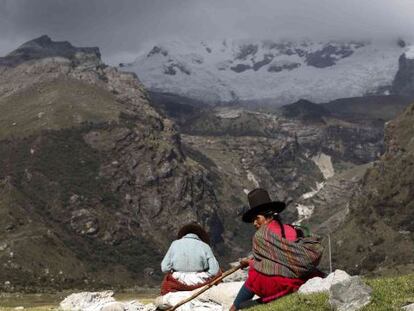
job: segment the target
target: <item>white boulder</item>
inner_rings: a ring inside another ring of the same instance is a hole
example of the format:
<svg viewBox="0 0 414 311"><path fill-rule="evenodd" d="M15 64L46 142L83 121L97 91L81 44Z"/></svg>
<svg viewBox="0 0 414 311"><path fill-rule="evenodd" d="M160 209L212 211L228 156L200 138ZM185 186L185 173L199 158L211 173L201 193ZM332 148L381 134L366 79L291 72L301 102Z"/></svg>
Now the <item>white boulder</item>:
<svg viewBox="0 0 414 311"><path fill-rule="evenodd" d="M125 302L120 302L116 301L113 297L113 291L104 291L102 292L84 292L73 294L65 298L60 304L60 309L66 311L153 311L157 308L152 304L145 305L139 302L134 300Z"/></svg>
<svg viewBox="0 0 414 311"><path fill-rule="evenodd" d="M216 311L228 310L232 304L237 294L244 283L245 282L228 282L226 283L221 283L211 288L196 298L177 309L177 311L205 310ZM193 291L169 293L156 299L155 305L161 309L167 306L175 306L201 289L197 289Z"/></svg>
<svg viewBox="0 0 414 311"><path fill-rule="evenodd" d="M344 271L338 269L333 272L329 274L326 278L316 277L309 280L299 288L298 293L303 294L308 294L322 292L329 292L331 288L334 284L340 283L351 278L351 276Z"/></svg>
<svg viewBox="0 0 414 311"><path fill-rule="evenodd" d="M359 310L370 303L372 298L371 296L372 290L370 287L365 284L359 276L352 276L352 277L342 282L337 283L332 286L330 290L330 295L329 302L333 309L339 311L354 311Z"/></svg>
<svg viewBox="0 0 414 311"><path fill-rule="evenodd" d="M414 311L414 303L412 303L412 304L404 306L402 309L405 311Z"/></svg>
<svg viewBox="0 0 414 311"><path fill-rule="evenodd" d="M113 291L105 291L101 292L84 292L72 294L65 298L60 304L60 309L64 310L77 311L100 311L107 304L113 303L117 301L113 297Z"/></svg>

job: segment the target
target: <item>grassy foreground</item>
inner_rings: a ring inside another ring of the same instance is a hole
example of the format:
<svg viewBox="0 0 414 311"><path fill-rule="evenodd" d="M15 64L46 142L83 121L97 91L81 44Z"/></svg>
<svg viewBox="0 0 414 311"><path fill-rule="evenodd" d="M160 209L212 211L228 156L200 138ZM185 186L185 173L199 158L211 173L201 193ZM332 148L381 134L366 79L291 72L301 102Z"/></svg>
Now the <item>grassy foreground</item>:
<svg viewBox="0 0 414 311"><path fill-rule="evenodd" d="M414 302L414 274L406 275L405 276L370 279L365 279L366 283L373 288L372 302L367 306L360 310L362 311L370 311L401 310L401 307ZM292 311L331 310L329 303L329 296L326 294L319 294L305 295L293 294L282 298L275 302L248 309L252 311L270 311L287 310Z"/></svg>
<svg viewBox="0 0 414 311"><path fill-rule="evenodd" d="M377 311L400 310L403 306L414 303L414 274L410 274L405 276L370 279L365 279L366 283L373 288L373 295L372 302L367 306L360 311ZM331 310L328 300L328 295L324 294L303 295L293 294L282 298L272 303L248 309L251 311L277 311L281 310L298 311ZM36 311L55 310L58 308L57 304L39 306L38 301L35 307L28 307L28 301L26 301L24 310ZM151 303L153 298L149 298L137 297L134 298L144 303ZM16 311L14 307L2 307L0 299L0 311ZM118 299L123 300L127 298L132 300L134 297L129 296L127 297L119 296Z"/></svg>

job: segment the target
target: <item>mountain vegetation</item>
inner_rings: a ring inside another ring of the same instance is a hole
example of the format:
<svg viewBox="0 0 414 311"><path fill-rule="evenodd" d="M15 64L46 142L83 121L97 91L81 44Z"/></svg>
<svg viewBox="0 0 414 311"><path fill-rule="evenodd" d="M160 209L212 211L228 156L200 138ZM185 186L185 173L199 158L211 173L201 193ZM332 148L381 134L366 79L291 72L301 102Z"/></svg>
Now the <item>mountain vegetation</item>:
<svg viewBox="0 0 414 311"><path fill-rule="evenodd" d="M55 42L45 35L23 45L0 60L0 279L5 280L0 286L2 291L27 291L86 287L91 288L159 284L162 276L158 267L163 255L179 228L187 222L196 221L205 226L211 235L212 245L223 266L249 253L252 227L242 223L239 216L246 208L246 192L258 186L267 188L274 199L285 200L289 205L283 216L289 222L301 220L323 235L331 234L334 242L333 263L352 272L377 274L388 271L411 271L413 247L411 171L413 108L407 108L403 114L390 122L407 105L409 98L401 95L355 97L321 104L303 100L272 111L236 106L196 108L193 99L166 93L148 93L135 74L104 65L97 48L77 48L66 42ZM257 48L250 46L237 54L240 61L247 61ZM152 51L163 58L166 52L160 48ZM183 71L178 65L168 70ZM386 128L384 145L384 123Z"/></svg>

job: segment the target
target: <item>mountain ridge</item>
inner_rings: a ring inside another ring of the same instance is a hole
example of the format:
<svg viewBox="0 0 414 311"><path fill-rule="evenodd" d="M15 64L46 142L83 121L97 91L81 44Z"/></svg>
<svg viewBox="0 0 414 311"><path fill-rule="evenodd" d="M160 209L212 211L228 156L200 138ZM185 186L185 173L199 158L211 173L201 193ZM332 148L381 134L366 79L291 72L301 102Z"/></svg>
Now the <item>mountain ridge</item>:
<svg viewBox="0 0 414 311"><path fill-rule="evenodd" d="M402 47L396 43L376 43L365 41L337 42L333 41L321 42L303 41L296 42L263 40L225 40L198 43L194 42L168 42L155 46L148 52L142 52L134 62L121 64L120 69L136 72L146 87L153 92L172 93L207 103L255 101L262 102L270 102L276 105L292 103L302 98L315 102L325 102L339 98L361 96L370 93L380 93L389 92L394 76L398 69L398 57L409 47Z"/></svg>

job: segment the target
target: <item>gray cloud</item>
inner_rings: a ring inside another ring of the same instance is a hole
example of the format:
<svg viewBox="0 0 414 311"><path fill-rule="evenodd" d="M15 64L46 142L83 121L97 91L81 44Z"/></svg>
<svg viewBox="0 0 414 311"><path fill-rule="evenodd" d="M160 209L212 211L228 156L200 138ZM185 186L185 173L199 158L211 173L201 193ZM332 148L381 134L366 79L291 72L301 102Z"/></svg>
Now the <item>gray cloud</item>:
<svg viewBox="0 0 414 311"><path fill-rule="evenodd" d="M343 39L374 39L404 37L410 40L414 39L414 1L410 0L278 0L0 0L0 54L4 55L22 43L43 34L48 34L55 40L67 40L77 46L100 46L105 61L114 62L122 60L130 60L142 47L164 40L179 38L195 40L203 40L229 38L259 38L278 39L282 38Z"/></svg>

